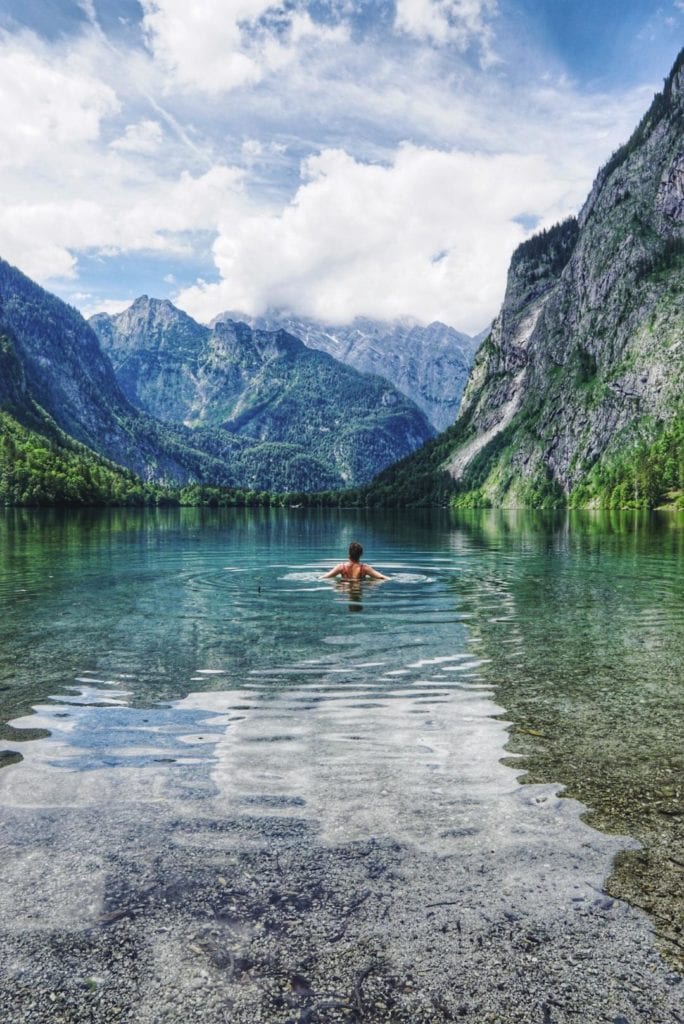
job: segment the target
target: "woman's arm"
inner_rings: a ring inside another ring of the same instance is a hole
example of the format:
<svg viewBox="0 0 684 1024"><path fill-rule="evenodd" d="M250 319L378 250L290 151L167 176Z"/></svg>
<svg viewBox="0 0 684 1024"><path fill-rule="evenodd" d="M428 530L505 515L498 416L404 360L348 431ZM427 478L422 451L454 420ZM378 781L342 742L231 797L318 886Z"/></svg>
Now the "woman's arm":
<svg viewBox="0 0 684 1024"><path fill-rule="evenodd" d="M382 580L386 580L390 579L390 577L381 573L376 570L371 566L365 564L365 571L367 575L374 579Z"/></svg>
<svg viewBox="0 0 684 1024"><path fill-rule="evenodd" d="M341 563L337 565L327 573L320 577L320 579L329 579L333 578L341 573L342 569Z"/></svg>

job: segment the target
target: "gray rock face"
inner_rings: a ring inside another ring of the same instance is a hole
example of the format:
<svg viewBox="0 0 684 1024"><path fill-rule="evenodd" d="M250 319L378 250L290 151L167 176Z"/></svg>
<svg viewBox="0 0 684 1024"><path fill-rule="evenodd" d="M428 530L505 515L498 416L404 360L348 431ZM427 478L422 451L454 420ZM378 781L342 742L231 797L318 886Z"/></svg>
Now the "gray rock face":
<svg viewBox="0 0 684 1024"><path fill-rule="evenodd" d="M664 88L630 140L600 172L580 216L521 245L512 258L503 308L479 353L464 396L459 424L461 440L446 465L453 477L468 486L482 487L483 495L495 503L516 504L543 480L570 494L600 460L611 460L657 427L681 416L684 383L684 62L681 55ZM477 479L467 474L479 455Z"/></svg>
<svg viewBox="0 0 684 1024"><path fill-rule="evenodd" d="M664 233L668 233L668 229L675 238L684 220L684 148L676 156L664 173L659 186L656 198L656 209L659 215L660 226Z"/></svg>
<svg viewBox="0 0 684 1024"><path fill-rule="evenodd" d="M266 330L284 329L301 339L307 346L326 352L342 362L364 373L376 374L388 380L400 391L418 405L437 430L445 429L456 417L475 353L483 335L471 337L437 321L426 326L406 318L387 322L358 317L349 325L331 326L312 320L287 316L272 312L262 317L250 318L236 312L227 312L216 317L212 323L228 320L242 320L254 327Z"/></svg>
<svg viewBox="0 0 684 1024"><path fill-rule="evenodd" d="M209 332L167 301L156 300L143 296L116 317L100 313L91 318L90 323L115 368L118 382L129 399L156 417L169 422L181 421L195 391L195 379L198 362Z"/></svg>
<svg viewBox="0 0 684 1024"><path fill-rule="evenodd" d="M100 314L90 321L113 365L118 382L130 402L159 419L193 428L202 427L224 430L258 442L294 444L328 468L317 487L328 488L331 475L337 479L337 485L365 483L386 466L416 449L435 433L422 412L396 388L376 376L362 374L325 353L313 350L284 329L266 330L222 318L209 327L198 324L170 303L143 296L117 317Z"/></svg>

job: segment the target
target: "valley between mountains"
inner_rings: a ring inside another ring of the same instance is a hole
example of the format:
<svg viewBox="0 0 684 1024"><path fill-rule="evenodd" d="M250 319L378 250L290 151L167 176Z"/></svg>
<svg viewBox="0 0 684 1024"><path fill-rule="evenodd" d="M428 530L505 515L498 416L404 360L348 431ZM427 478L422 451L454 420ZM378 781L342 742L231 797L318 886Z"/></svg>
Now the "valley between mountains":
<svg viewBox="0 0 684 1024"><path fill-rule="evenodd" d="M279 500L278 494L318 503L402 506L429 504L646 507L684 503L684 50L628 142L601 168L579 215L529 238L512 255L503 306L490 331L473 338L445 324L357 319L347 325L324 324L275 311L254 319L229 311L202 325L168 301L142 296L119 315L98 314L89 321L4 261L0 264L0 499L6 504L87 504L206 500L206 488L230 489L212 501Z"/></svg>

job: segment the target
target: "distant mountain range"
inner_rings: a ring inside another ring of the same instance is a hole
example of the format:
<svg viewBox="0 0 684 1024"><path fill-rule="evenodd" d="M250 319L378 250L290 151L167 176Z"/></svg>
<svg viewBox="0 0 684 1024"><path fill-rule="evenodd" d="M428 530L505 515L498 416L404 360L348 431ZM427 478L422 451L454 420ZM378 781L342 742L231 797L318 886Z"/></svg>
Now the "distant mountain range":
<svg viewBox="0 0 684 1024"><path fill-rule="evenodd" d="M442 500L453 494L458 504L596 504L620 507L684 502L684 51L628 142L601 169L580 215L525 242L513 253L503 307L476 359L457 422L422 450L381 475L372 487L376 495L400 504Z"/></svg>
<svg viewBox="0 0 684 1024"><path fill-rule="evenodd" d="M311 349L287 331L254 329L243 323L222 320L211 327L201 325L167 301L141 297L119 315L98 314L89 321L112 365L119 385L132 405L167 423L224 431L255 443L285 443L292 446L294 459L305 455L318 461L337 486L367 483L380 469L414 450L435 433L424 414L407 398L384 379L360 373L323 352ZM319 488L331 486L321 481Z"/></svg>
<svg viewBox="0 0 684 1024"><path fill-rule="evenodd" d="M79 477L79 495L94 472L103 473L116 491L111 473L121 466L148 481L186 484L194 481L256 490L285 491L329 490L369 480L378 470L422 442L434 432L421 412L386 382L359 374L283 333L252 332L246 325L223 326L215 331L199 326L169 305L146 299L131 313L131 322L143 314L161 330L161 340L127 339L127 356L139 346L135 364L141 372L154 364L142 354L154 350L169 372L154 379L162 391L156 405L147 382L140 377L140 395L132 392L130 376L123 381L130 394L125 394L96 334L79 313L0 260L0 355L5 373L0 388L0 438L13 436L0 452L0 467L23 467L2 501L66 493L63 471L53 474L48 455ZM183 406L181 380L195 380L197 403ZM159 413L176 392L178 404L158 418L145 410L145 404ZM99 329L105 334L108 321L100 319ZM200 371L199 349L207 356ZM79 461L90 468L84 474L76 465ZM110 336L122 337L111 324Z"/></svg>
<svg viewBox="0 0 684 1024"><path fill-rule="evenodd" d="M375 374L385 378L421 408L434 427L440 431L452 424L456 416L476 351L487 332L471 337L437 321L425 326L407 318L387 322L357 317L349 325L337 326L272 312L260 317L249 317L237 312L225 312L214 318L212 325L232 320L245 322L255 329L272 331L283 329L299 338L310 348L320 350L363 373Z"/></svg>

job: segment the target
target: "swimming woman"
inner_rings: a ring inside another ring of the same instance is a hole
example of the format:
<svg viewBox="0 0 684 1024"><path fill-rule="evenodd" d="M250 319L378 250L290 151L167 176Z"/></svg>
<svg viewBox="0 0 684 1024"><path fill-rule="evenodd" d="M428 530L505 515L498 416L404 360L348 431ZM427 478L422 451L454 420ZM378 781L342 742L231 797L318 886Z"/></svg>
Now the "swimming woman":
<svg viewBox="0 0 684 1024"><path fill-rule="evenodd" d="M366 577L378 580L387 580L391 578L379 572L369 565L365 564L360 561L363 551L362 545L355 540L349 544L349 562L339 563L320 579L330 579L341 575L342 581L359 581Z"/></svg>

